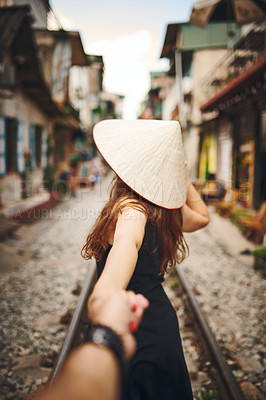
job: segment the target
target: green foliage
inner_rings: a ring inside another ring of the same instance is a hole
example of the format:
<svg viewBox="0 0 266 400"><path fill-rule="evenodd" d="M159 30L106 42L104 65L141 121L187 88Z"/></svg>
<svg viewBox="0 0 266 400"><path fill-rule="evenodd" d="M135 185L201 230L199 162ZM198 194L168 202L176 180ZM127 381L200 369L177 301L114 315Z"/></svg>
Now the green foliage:
<svg viewBox="0 0 266 400"><path fill-rule="evenodd" d="M43 175L43 184L45 189L51 192L54 187L54 183L56 179L57 167L48 165L44 170Z"/></svg>
<svg viewBox="0 0 266 400"><path fill-rule="evenodd" d="M75 153L70 156L70 160L69 160L71 165L75 167L77 166L78 162L82 161L82 157L80 153L77 152Z"/></svg>
<svg viewBox="0 0 266 400"><path fill-rule="evenodd" d="M262 248L258 248L252 251L251 253L255 256L265 261L266 261L266 247L260 247Z"/></svg>
<svg viewBox="0 0 266 400"><path fill-rule="evenodd" d="M232 216L237 218L238 217L252 218L252 215L249 213L244 209L234 209L236 210L232 210L231 214Z"/></svg>
<svg viewBox="0 0 266 400"><path fill-rule="evenodd" d="M173 279L170 284L170 288L173 290L177 289L179 285L179 280L177 279Z"/></svg>
<svg viewBox="0 0 266 400"><path fill-rule="evenodd" d="M239 219L239 217L243 217L247 219L250 218L252 218L252 215L247 212L246 210L242 209L236 209L231 212L230 219L234 225L235 225L241 230L239 231L243 231L244 228Z"/></svg>
<svg viewBox="0 0 266 400"><path fill-rule="evenodd" d="M217 389L214 389L210 390L205 390L201 392L200 396L200 400L219 400L219 394Z"/></svg>
<svg viewBox="0 0 266 400"><path fill-rule="evenodd" d="M73 116L79 121L79 111L76 109L74 107L69 101L66 101L64 105L64 107L61 114L61 119L63 120L67 120L68 117L72 115Z"/></svg>
<svg viewBox="0 0 266 400"><path fill-rule="evenodd" d="M241 232L242 232L244 228L243 229L243 225L233 216L230 216L230 219L233 224L238 227Z"/></svg>

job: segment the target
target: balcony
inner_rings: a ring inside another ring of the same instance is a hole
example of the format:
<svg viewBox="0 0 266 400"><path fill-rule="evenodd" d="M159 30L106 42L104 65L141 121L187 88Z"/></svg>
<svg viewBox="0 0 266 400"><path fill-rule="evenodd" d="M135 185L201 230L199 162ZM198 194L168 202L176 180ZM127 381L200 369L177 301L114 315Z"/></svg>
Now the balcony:
<svg viewBox="0 0 266 400"><path fill-rule="evenodd" d="M251 26L246 34L242 35L240 39L232 50L228 51L227 53L220 61L208 74L200 83L201 90L200 101L202 111L205 111L205 106L221 92L225 92L227 87L231 86L243 75L263 63L262 67L264 67L263 59L266 53L266 19L264 18L263 20Z"/></svg>

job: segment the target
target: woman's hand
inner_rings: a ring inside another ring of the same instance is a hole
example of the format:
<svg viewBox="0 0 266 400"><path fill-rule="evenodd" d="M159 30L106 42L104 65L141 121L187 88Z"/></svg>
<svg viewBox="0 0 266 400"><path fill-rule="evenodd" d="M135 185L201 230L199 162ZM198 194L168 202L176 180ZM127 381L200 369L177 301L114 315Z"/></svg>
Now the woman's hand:
<svg viewBox="0 0 266 400"><path fill-rule="evenodd" d="M90 310L90 317L93 323L107 326L116 332L120 337L124 348L125 354L127 358L131 357L134 353L136 349L136 343L132 333L136 331L142 319L145 310L149 304L148 300L143 296L130 291L121 290L110 295L103 297L99 297L94 300Z"/></svg>
<svg viewBox="0 0 266 400"><path fill-rule="evenodd" d="M186 177L186 185L187 197L186 202L181 209L183 222L183 232L192 232L204 227L209 223L209 215L207 207L196 190L193 185L190 181L188 177Z"/></svg>

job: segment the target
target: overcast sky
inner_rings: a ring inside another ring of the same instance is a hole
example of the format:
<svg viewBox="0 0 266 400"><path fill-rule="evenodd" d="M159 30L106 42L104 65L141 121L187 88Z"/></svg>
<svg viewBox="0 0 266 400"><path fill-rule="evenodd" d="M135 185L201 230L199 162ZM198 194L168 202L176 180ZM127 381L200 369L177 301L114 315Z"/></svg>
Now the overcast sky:
<svg viewBox="0 0 266 400"><path fill-rule="evenodd" d="M125 95L124 117L130 119L137 117L140 103L145 97L150 86L149 72L156 70L166 70L168 66L168 61L159 59L165 35L166 29L168 23L187 21L193 4L193 0L101 0L94 1L73 0L50 0L51 5L65 29L80 31L86 53L103 55L105 64L104 85L105 91Z"/></svg>

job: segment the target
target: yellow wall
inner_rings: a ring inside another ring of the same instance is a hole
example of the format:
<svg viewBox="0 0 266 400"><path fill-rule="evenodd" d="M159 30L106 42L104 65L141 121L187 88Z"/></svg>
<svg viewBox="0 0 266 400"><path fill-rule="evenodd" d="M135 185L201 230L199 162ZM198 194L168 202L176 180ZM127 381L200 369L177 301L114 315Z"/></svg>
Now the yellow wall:
<svg viewBox="0 0 266 400"><path fill-rule="evenodd" d="M202 141L200 157L199 168L199 178L205 180L206 180L207 176L207 173L215 174L216 173L217 163L217 138L215 133L211 133L213 134L208 134L204 135L203 141Z"/></svg>

